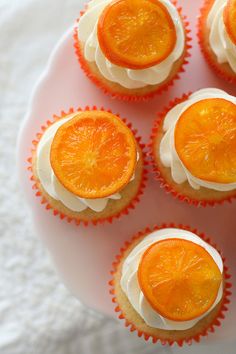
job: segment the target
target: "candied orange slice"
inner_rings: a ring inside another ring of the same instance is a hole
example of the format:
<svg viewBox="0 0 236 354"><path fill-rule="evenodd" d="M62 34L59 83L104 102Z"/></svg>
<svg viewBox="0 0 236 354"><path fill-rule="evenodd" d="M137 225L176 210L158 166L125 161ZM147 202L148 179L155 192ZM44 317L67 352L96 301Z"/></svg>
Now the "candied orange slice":
<svg viewBox="0 0 236 354"><path fill-rule="evenodd" d="M211 182L220 183L232 183L236 182L236 105L231 102L221 98L203 99L194 104L184 111L177 122L175 129L175 148L182 162L192 175L200 179Z"/></svg>
<svg viewBox="0 0 236 354"><path fill-rule="evenodd" d="M99 19L97 31L100 46L106 58L116 65L132 69L141 69L150 67L159 63L166 59L175 47L177 37L174 23L166 7L158 0L118 0L110 3L104 10Z"/></svg>
<svg viewBox="0 0 236 354"><path fill-rule="evenodd" d="M224 23L228 34L233 43L236 45L236 0L229 0L224 10Z"/></svg>
<svg viewBox="0 0 236 354"><path fill-rule="evenodd" d="M176 321L187 321L198 317L205 313L214 303L218 294L222 279L221 273L217 265L209 253L202 247L190 241L182 239L175 239L173 238L157 242L150 246L144 253L141 259L138 270L138 278L141 289L147 300L153 308L156 311L165 318Z"/></svg>
<svg viewBox="0 0 236 354"><path fill-rule="evenodd" d="M88 198L93 199L106 197L115 193L122 189L131 179L135 169L137 160L136 143L135 139L130 129L117 117L109 112L99 111L86 111L78 114L60 127L57 131L54 137L51 148L50 159L53 170L60 183L69 191L82 198Z"/></svg>

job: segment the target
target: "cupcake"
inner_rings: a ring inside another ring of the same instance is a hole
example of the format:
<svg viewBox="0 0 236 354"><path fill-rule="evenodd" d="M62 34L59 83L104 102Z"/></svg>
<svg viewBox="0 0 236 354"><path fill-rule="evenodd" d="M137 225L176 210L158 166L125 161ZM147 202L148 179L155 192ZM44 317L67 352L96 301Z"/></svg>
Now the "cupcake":
<svg viewBox="0 0 236 354"><path fill-rule="evenodd" d="M236 23L235 19L236 13L236 0L205 0L205 4L201 12L199 20L199 41L203 52L209 64L217 73L221 77L231 82L236 82Z"/></svg>
<svg viewBox="0 0 236 354"><path fill-rule="evenodd" d="M37 135L39 141L33 141L35 148L29 161L34 183L33 188L37 190L36 195L42 197L42 203L46 204L46 209L51 209L62 218L66 217L68 221L74 220L79 224L82 220L85 224L91 221L95 224L106 220L111 221L114 216L118 217L123 213L127 214L129 208L133 208L138 200L144 186L145 177L144 160L140 138L135 137L135 133L120 118L109 111L91 109L72 111L67 114L62 113L62 117L56 117L54 123L48 122L47 127L43 126L43 133Z"/></svg>
<svg viewBox="0 0 236 354"><path fill-rule="evenodd" d="M179 72L184 71L183 66L187 61L190 38L188 36L189 31L185 19L181 14L181 9L177 9L170 0L93 0L88 3L85 11L81 15L76 26L74 35L76 52L82 68L90 79L107 93L124 100L136 100L147 99L168 86L177 78Z"/></svg>
<svg viewBox="0 0 236 354"><path fill-rule="evenodd" d="M196 205L213 205L216 203L221 203L225 200L229 201L236 196L236 98L219 89L209 88L200 90L190 95L184 95L182 99L178 99L171 103L169 107L161 114L155 123L152 135L151 143L152 157L157 179L161 182L161 186L180 199Z"/></svg>
<svg viewBox="0 0 236 354"><path fill-rule="evenodd" d="M161 229L155 226L154 230L147 229L137 235L121 249L121 253L113 265L113 278L110 283L112 287L111 292L114 296L113 301L118 304L114 311L119 312L119 318L126 320L125 324L130 327L130 331L135 331L147 341L151 337L154 343L159 340L163 344L171 344L175 342L181 346L185 342L189 344L194 340L199 341L201 336L206 336L209 332L213 332L215 325L220 325L219 318L224 318L223 311L227 310L225 304L229 303L228 297L231 293L228 289L232 285L226 282L229 276L220 254L210 243L203 239L204 235L199 236L196 231L192 231L188 228L162 225Z"/></svg>

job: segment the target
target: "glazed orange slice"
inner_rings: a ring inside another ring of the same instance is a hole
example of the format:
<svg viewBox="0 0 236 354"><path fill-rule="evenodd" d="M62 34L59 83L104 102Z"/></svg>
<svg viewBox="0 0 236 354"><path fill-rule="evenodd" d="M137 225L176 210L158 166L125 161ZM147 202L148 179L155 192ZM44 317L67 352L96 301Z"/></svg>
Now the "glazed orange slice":
<svg viewBox="0 0 236 354"><path fill-rule="evenodd" d="M198 317L208 311L215 301L222 281L222 275L216 263L207 251L202 247L190 241L182 239L167 239L155 243L148 248L143 255L138 270L138 279L142 292L154 310L164 317L174 321L187 321Z"/></svg>
<svg viewBox="0 0 236 354"><path fill-rule="evenodd" d="M106 197L115 193L122 189L130 180L135 170L137 158L136 143L134 136L128 127L117 117L110 113L102 111L85 111L78 114L60 127L56 133L52 143L50 157L51 165L56 176L60 182L67 190L80 197L93 199Z"/></svg>
<svg viewBox="0 0 236 354"><path fill-rule="evenodd" d="M226 5L224 11L224 23L228 34L233 43L236 45L236 0L229 0Z"/></svg>
<svg viewBox="0 0 236 354"><path fill-rule="evenodd" d="M116 65L132 69L141 69L150 67L159 63L166 59L175 47L176 41L176 32L174 23L166 7L158 0L118 0L110 3L104 10L99 19L97 31L100 46L106 58Z"/></svg>
<svg viewBox="0 0 236 354"><path fill-rule="evenodd" d="M232 183L236 182L236 105L231 102L221 98L203 99L192 105L182 114L177 122L175 129L175 148L182 162L192 175L200 179L211 182L220 183Z"/></svg>

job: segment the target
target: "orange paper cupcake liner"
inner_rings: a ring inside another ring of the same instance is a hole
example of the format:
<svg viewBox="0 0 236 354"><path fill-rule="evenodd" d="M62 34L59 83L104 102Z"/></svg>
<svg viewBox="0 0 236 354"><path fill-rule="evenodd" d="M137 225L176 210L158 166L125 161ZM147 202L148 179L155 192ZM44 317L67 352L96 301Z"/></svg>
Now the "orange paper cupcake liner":
<svg viewBox="0 0 236 354"><path fill-rule="evenodd" d="M32 142L31 156L26 160L29 164L28 168L27 168L30 173L30 180L32 183L32 188L35 192L35 196L40 198L40 203L44 205L45 209L51 211L53 215L65 220L69 223L73 222L77 225L84 224L82 225L87 226L90 224L96 225L99 224L104 224L105 222L112 223L114 219L117 219L124 215L128 215L130 211L135 208L136 204L140 201L140 197L143 195L147 180L147 172L148 172L146 168L147 164L145 148L145 144L141 143L141 137L137 135L137 130L133 129L132 124L128 122L126 118L121 119L127 126L132 132L143 153L143 164L142 179L138 190L135 196L125 208L116 214L109 217L93 220L83 220L74 217L70 217L56 209L52 206L45 196L43 196L39 186L39 182L38 178L34 176L33 171L33 156L37 149L38 144L43 134L47 129L50 126L55 122L68 115L77 112L88 110L99 110L106 111L112 113L112 110L106 110L104 107L98 108L95 106L92 107L86 106L85 109L79 108L78 109L70 108L68 112L62 111L60 116L56 115L53 116L53 121L47 120L45 124L41 126L41 131L37 133L35 138ZM116 114L119 118L119 114Z"/></svg>
<svg viewBox="0 0 236 354"><path fill-rule="evenodd" d="M216 72L219 77L229 82L230 83L236 83L236 75L232 76L233 75L228 74L222 69L221 68L219 63L217 66L217 64L210 52L207 50L204 44L204 29L206 21L206 18L212 5L212 0L205 0L205 2L203 6L200 11L200 14L198 22L198 34L197 32L198 40L199 44L202 52L209 66Z"/></svg>
<svg viewBox="0 0 236 354"><path fill-rule="evenodd" d="M159 113L157 119L155 120L153 128L151 134L150 143L148 144L149 148L149 153L150 157L149 164L150 164L156 180L158 180L160 184L160 187L164 189L167 193L172 195L175 198L181 201L187 202L188 204L193 205L197 207L202 206L202 207L220 205L226 202L231 203L236 197L236 192L235 195L226 197L219 200L199 200L191 198L175 190L173 186L167 182L162 173L155 158L155 139L156 135L160 128L168 112L178 104L187 100L192 93L192 92L186 93L188 94L183 94L181 98L177 98L171 101L167 107L165 107L163 111Z"/></svg>
<svg viewBox="0 0 236 354"><path fill-rule="evenodd" d="M189 51L192 47L190 43L192 39L190 35L189 22L187 21L187 17L182 14L182 7L176 7L182 19L185 28L186 40L186 47L185 51L186 51L183 62L179 70L173 78L173 79L168 82L154 91L143 95L131 94L124 94L113 91L110 87L103 82L95 75L91 71L83 54L78 38L78 26L76 25L74 29L74 36L73 34L75 52L78 58L81 67L85 73L88 78L99 88L106 94L111 95L111 97L126 101L146 101L154 97L155 95L160 94L164 91L166 91L169 87L173 85L176 80L181 79L179 74L185 72L185 66L189 63L188 59L191 55ZM81 17L87 10L87 5L84 10L80 12L80 16L76 22L78 23ZM177 6L177 1L172 1L175 6Z"/></svg>
<svg viewBox="0 0 236 354"><path fill-rule="evenodd" d="M194 342L200 342L201 337L206 337L210 333L215 332L216 327L221 327L221 322L225 317L225 312L228 311L228 306L230 302L229 298L232 293L229 289L233 286L229 280L231 278L226 261L224 257L222 257L224 266L224 279L225 281L223 295L222 304L217 316L208 327L208 328L193 336L185 339L178 340L174 340L170 338L167 338L164 340L156 336L148 334L138 329L135 324L125 318L125 315L122 311L119 305L115 296L114 280L114 276L123 257L125 252L132 243L140 239L140 240L146 235L157 230L168 228L177 228L195 233L197 235L212 246L221 254L221 252L214 243L211 242L210 238L203 233L199 233L196 229L192 229L191 227L182 225L183 224L176 225L173 223L168 224L164 223L164 224L150 228L148 227L142 231L138 233L132 237L131 241L125 242L124 246L120 249L120 253L116 256L116 260L112 263L112 270L111 272L112 278L109 282L110 291L109 291L112 296L112 302L116 305L115 310L118 316L118 318L125 321L125 326L129 328L130 332L137 332L138 337L143 337L145 341L151 340L154 343L160 342L163 345L169 345L171 346L175 343L181 347L185 344L191 345Z"/></svg>

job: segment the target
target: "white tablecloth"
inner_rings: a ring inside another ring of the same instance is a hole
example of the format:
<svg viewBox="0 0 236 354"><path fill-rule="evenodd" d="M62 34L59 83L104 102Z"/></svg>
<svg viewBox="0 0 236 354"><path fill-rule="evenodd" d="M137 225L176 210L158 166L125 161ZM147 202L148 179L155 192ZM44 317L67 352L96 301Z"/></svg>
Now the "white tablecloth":
<svg viewBox="0 0 236 354"><path fill-rule="evenodd" d="M22 120L25 114L32 89L36 80L43 70L53 47L62 34L73 22L78 15L82 4L82 0L0 0L0 354L111 354L180 353L177 349L163 348L158 345L147 344L134 333L130 334L122 324L95 314L91 313L69 294L56 274L47 252L35 235L28 208L23 199L17 180L15 165L15 154L17 134ZM201 352L207 353L207 349L203 340L202 345L181 349L181 353L197 354ZM223 349L219 348L219 354L223 354Z"/></svg>

